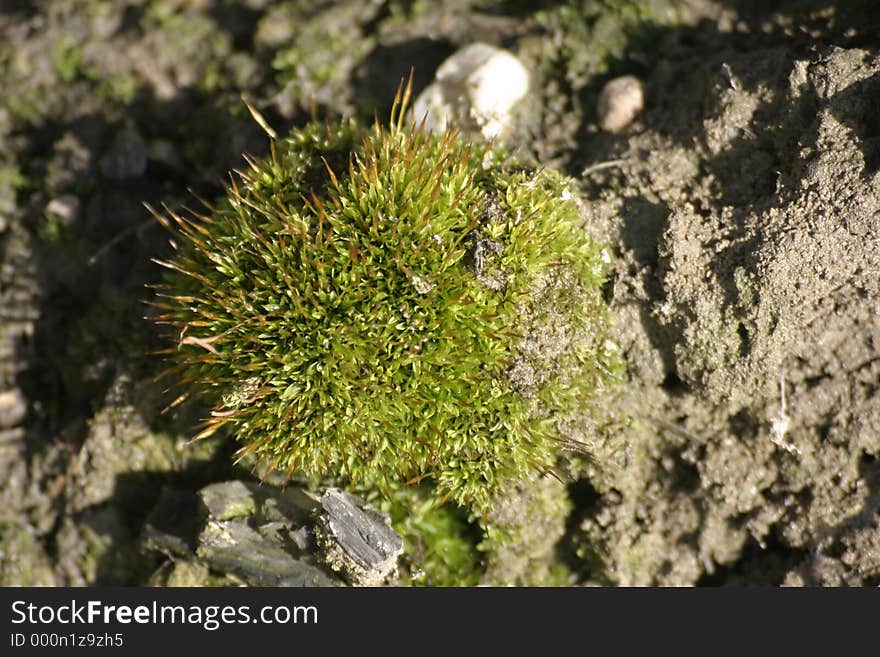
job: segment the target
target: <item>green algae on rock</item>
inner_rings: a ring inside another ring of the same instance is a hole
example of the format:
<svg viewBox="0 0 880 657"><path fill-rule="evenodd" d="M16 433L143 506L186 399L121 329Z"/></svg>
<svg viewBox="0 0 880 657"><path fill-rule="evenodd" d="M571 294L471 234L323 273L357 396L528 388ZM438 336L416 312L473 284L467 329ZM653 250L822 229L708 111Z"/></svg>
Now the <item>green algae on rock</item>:
<svg viewBox="0 0 880 657"><path fill-rule="evenodd" d="M565 177L551 170L532 170L511 162L503 150L461 140L454 130L435 136L406 118L409 88L399 91L389 124L363 129L350 120L332 125L313 123L271 143L271 156L255 161L228 184L227 195L205 214L156 216L175 233L176 255L160 263L171 271L159 293L157 321L173 328L176 345L166 351L177 363L169 372L185 385L209 395L214 406L198 438L228 426L242 445L239 453L263 472L335 478L388 493L411 482L431 483L435 500L449 499L482 513L505 484L554 467L559 449L576 447L557 429L557 416L583 407L609 376L615 356L605 337L606 309L600 292L605 266L603 248L587 236L578 204ZM533 349L543 317L565 320L564 343L544 355Z"/></svg>

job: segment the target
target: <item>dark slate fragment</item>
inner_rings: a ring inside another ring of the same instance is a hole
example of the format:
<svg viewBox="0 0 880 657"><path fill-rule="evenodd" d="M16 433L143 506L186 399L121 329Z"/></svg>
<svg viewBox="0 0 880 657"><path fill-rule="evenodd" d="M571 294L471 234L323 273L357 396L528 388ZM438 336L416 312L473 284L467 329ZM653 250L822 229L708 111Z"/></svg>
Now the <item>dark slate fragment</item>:
<svg viewBox="0 0 880 657"><path fill-rule="evenodd" d="M227 521L209 520L199 538L197 555L215 570L233 575L252 586L286 586L290 587L317 586L331 586L335 584L330 577L317 567L295 558L290 553L249 526L245 521L236 519Z"/></svg>
<svg viewBox="0 0 880 657"><path fill-rule="evenodd" d="M397 559L403 550L403 540L391 527L388 517L376 511L358 497L335 488L326 489L321 499L321 511L315 529L316 537L327 564L354 585L369 586L381 585L395 571Z"/></svg>

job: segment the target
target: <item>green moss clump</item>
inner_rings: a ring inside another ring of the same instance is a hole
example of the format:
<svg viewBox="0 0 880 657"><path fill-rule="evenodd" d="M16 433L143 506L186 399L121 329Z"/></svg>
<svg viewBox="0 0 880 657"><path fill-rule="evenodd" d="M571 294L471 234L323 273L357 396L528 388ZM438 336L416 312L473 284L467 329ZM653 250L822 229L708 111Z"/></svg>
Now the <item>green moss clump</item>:
<svg viewBox="0 0 880 657"><path fill-rule="evenodd" d="M604 340L603 269L601 247L585 235L578 207L564 176L549 170L533 171L503 163L504 153L485 145L464 143L455 133L429 134L405 120L406 93L388 124L364 130L352 122L330 125L314 123L272 143L271 156L255 161L229 184L227 196L205 215L158 217L175 231L178 249L173 258L159 263L172 270L161 293L159 322L172 326L176 343L170 352L182 381L210 395L215 405L198 437L229 427L242 445L239 456L249 458L260 471L342 479L361 489L373 488L387 495L414 481L429 485L434 502L448 499L482 514L504 484L553 467L562 443L555 416L581 406L605 378L609 359ZM534 322L542 313L562 314L586 338L535 365ZM535 295L536 286L553 294Z"/></svg>
<svg viewBox="0 0 880 657"><path fill-rule="evenodd" d="M661 27L674 25L679 21L680 4L666 0L566 0L547 8L542 8L534 13L534 21L551 36L542 41L543 46L539 64L546 75L555 76L560 74L572 89L579 90L586 86L594 76L608 74L616 62L634 50L648 47L654 38L652 31Z"/></svg>
<svg viewBox="0 0 880 657"><path fill-rule="evenodd" d="M399 582L416 586L472 586L478 584L484 568L484 559L479 548L483 533L482 528L470 518L466 510L451 504L438 506L431 496L431 487L422 485L403 488L395 491L392 497L375 500L376 507L389 514L394 528L404 539L404 556L400 564Z"/></svg>

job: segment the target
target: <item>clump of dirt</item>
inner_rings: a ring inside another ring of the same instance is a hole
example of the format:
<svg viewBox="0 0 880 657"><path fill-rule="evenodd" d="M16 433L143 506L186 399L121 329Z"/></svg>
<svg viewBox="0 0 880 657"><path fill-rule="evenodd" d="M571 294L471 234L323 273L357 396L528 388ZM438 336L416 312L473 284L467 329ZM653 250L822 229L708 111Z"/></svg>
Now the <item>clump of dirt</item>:
<svg viewBox="0 0 880 657"><path fill-rule="evenodd" d="M647 78L649 106L641 122L625 139L614 141L603 155L621 161L616 171L588 174L583 181L591 200L589 207L619 255L611 294L631 381L618 400L632 418L619 468L594 468L590 481L600 496L581 519L575 542L602 562L599 576L622 584L781 583L862 585L878 582L880 498L880 343L877 319L880 315L880 125L876 121L880 91L880 57L876 52L830 47L808 58L780 46L746 52L723 48L699 60L662 61Z"/></svg>

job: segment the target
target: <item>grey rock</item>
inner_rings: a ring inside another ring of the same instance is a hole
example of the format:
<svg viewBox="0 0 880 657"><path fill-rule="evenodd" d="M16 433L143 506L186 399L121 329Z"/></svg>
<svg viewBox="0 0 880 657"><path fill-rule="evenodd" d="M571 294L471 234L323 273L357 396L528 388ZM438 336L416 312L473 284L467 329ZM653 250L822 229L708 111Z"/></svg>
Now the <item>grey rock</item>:
<svg viewBox="0 0 880 657"><path fill-rule="evenodd" d="M256 511L256 501L252 492L244 482L238 481L228 481L209 485L199 491L199 495L209 514L214 519L223 521L251 515Z"/></svg>
<svg viewBox="0 0 880 657"><path fill-rule="evenodd" d="M206 584L242 583L252 586L329 586L341 584L342 580L325 571L319 562L313 532L318 501L303 490L293 486L282 491L272 486L253 482L233 480L211 484L194 493L166 487L144 526L141 543L145 549L165 553L169 558L151 580L168 586L171 581L190 581L193 577Z"/></svg>
<svg viewBox="0 0 880 657"><path fill-rule="evenodd" d="M209 519L199 538L197 555L213 569L233 574L252 586L331 586L335 583L320 569L294 557L280 545L262 535L243 520L239 519L224 521Z"/></svg>
<svg viewBox="0 0 880 657"><path fill-rule="evenodd" d="M306 527L302 527L288 533L288 537L298 549L304 552L315 552L316 546L313 532Z"/></svg>
<svg viewBox="0 0 880 657"><path fill-rule="evenodd" d="M464 262L466 266L470 267L478 277L483 275L486 265L486 259L503 251L503 244L496 240L483 238L478 233L472 240L465 254Z"/></svg>
<svg viewBox="0 0 880 657"><path fill-rule="evenodd" d="M403 552L403 540L391 527L388 517L376 511L359 498L336 488L329 488L321 498L322 511L316 526L316 538L327 564L354 585L369 586L380 585L394 573L398 556Z"/></svg>
<svg viewBox="0 0 880 657"><path fill-rule="evenodd" d="M143 388L121 371L105 395L104 405L90 421L89 432L79 451L72 457L65 481L67 502L72 512L79 512L89 507L109 502L120 505L152 501L156 492L149 479L159 473L169 473L181 469L185 464L180 457L180 447L171 435L151 431L147 421L138 409L133 406L133 401ZM136 475L141 483L127 490L125 500L120 498L117 483L122 476L134 482ZM185 455L189 458L196 453L191 450Z"/></svg>

